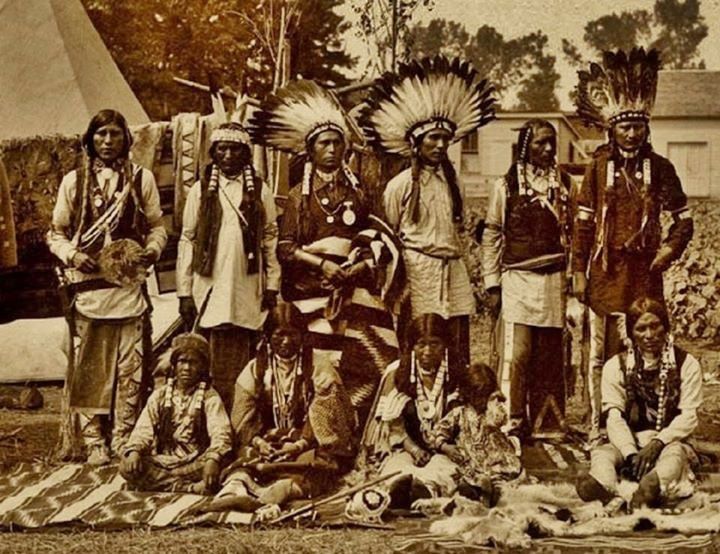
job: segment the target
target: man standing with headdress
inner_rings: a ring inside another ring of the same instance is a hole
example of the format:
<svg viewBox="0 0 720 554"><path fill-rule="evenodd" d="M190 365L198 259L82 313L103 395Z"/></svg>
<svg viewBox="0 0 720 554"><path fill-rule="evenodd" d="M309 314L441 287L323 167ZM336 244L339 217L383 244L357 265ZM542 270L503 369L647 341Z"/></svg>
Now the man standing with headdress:
<svg viewBox="0 0 720 554"><path fill-rule="evenodd" d="M591 307L590 385L593 429L596 433L600 425L600 379L603 363L620 350L623 323L618 319L637 298L648 297L664 303L662 274L674 260L678 259L692 237L693 225L686 198L672 163L653 151L650 141L649 118L655 99L660 61L658 51L635 48L628 57L623 51L604 53L602 65L593 63L588 71L579 72L577 103L578 114L588 123L608 130L608 143L598 148L589 164L578 196L572 255L574 293ZM660 211L669 212L673 221L666 238L661 238Z"/></svg>
<svg viewBox="0 0 720 554"><path fill-rule="evenodd" d="M137 263L136 274L144 283L145 267L157 261L167 241L167 233L163 225L159 194L152 172L130 162L129 155L132 138L124 116L113 110L102 110L92 118L82 140L84 155L83 165L65 176L60 185L47 240L50 251L68 267L62 272L74 294L69 303L70 334L80 337L77 354L70 352L66 388L69 426L63 429L63 456L76 456L76 443L81 438L90 463L96 465L109 463L111 454L118 454L130 434L141 409L141 392L143 380L143 358L151 354L146 351L150 337L149 300L141 282L125 283L111 282L105 268L101 268L102 250L131 244L121 257L131 254Z"/></svg>
<svg viewBox="0 0 720 554"><path fill-rule="evenodd" d="M412 318L424 313L436 313L450 320L453 342L450 346L456 364L464 368L469 362L469 315L475 312L474 295L462 254L459 232L463 219L463 203L456 173L447 156L448 146L493 120L494 115L493 100L490 96L493 90L468 63L439 57L400 65L397 74L385 74L373 86L364 115L364 126L373 145L385 153L408 157L412 166L401 172L388 183L384 195L385 218L396 232L403 246L403 255L409 287Z"/></svg>
<svg viewBox="0 0 720 554"><path fill-rule="evenodd" d="M397 345L392 330L392 319L378 296L383 284L378 282L376 268L388 259L382 232L370 229L371 225L381 228L384 223L370 216L366 200L357 178L344 162L351 143L350 120L334 96L313 81L297 80L268 96L250 121L250 132L256 143L306 158L302 181L290 190L281 223L277 255L282 266L282 295L284 300L293 302L310 322L308 339L317 352L324 351L340 360L339 372L362 419L384 367L396 354Z"/></svg>
<svg viewBox="0 0 720 554"><path fill-rule="evenodd" d="M185 205L177 262L177 293L180 300L180 312L188 326L193 326L197 318L199 327L209 333L212 382L229 413L232 406L234 383L239 373L252 355L257 332L262 327L268 310L275 305L280 279L280 270L276 255L278 227L273 193L256 175L252 164L250 138L246 129L238 123L227 123L219 126L211 136L210 154L212 159L203 176L190 190Z"/></svg>
<svg viewBox="0 0 720 554"><path fill-rule="evenodd" d="M510 404L510 426L522 435L528 431L547 402L554 402L560 413L564 414L565 400L562 341L565 318L566 261L569 185L567 176L558 171L556 156L556 132L550 121L532 118L522 126L519 133L517 161L512 164L506 175L497 181L491 190L482 241L482 259L483 275L493 314L497 317L502 306L501 358L498 370L502 389Z"/></svg>

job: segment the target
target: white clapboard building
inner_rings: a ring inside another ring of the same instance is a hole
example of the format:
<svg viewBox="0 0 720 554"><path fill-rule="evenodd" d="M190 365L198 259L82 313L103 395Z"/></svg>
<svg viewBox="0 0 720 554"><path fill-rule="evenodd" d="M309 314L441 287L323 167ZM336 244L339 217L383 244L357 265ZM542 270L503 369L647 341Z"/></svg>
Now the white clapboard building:
<svg viewBox="0 0 720 554"><path fill-rule="evenodd" d="M651 140L656 151L671 160L675 165L688 197L720 199L720 93L720 71L694 70L665 70L660 72L657 99L651 122ZM603 135L595 130L586 128L573 113L561 112L540 113L534 112L499 112L497 120L451 148L451 156L459 168L466 195L470 197L482 197L488 194L490 184L508 170L516 147L517 129L529 118L541 118L549 120L558 132L558 161L564 164L584 164L595 148L603 142Z"/></svg>

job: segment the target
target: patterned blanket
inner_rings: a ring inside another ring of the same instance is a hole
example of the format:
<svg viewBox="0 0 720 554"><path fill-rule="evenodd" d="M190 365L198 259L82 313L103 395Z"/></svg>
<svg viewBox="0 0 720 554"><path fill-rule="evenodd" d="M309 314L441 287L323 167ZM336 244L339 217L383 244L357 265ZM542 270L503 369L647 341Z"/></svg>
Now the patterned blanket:
<svg viewBox="0 0 720 554"><path fill-rule="evenodd" d="M120 528L141 525L159 528L177 525L192 525L202 523L235 524L250 524L251 514L236 512L220 512L198 515L197 510L210 501L212 497L179 493L150 493L127 490L125 480L118 474L116 466L94 467L88 465L72 464L51 468L23 464L0 479L0 529L37 528L73 524L82 524L96 528Z"/></svg>
<svg viewBox="0 0 720 554"><path fill-rule="evenodd" d="M382 268L382 282L376 291L358 287L329 295L299 299L292 302L308 320L309 339L316 351L324 352L328 359L334 360L355 408L370 404L383 372L389 363L398 357L398 346L393 317L388 307L397 304L402 294L403 271L398 243L391 230L379 219L371 217L371 224L369 228L360 232L352 241L337 237L324 238L303 247L306 251L339 261L345 259L353 259L353 254L362 249L372 252L374 264Z"/></svg>

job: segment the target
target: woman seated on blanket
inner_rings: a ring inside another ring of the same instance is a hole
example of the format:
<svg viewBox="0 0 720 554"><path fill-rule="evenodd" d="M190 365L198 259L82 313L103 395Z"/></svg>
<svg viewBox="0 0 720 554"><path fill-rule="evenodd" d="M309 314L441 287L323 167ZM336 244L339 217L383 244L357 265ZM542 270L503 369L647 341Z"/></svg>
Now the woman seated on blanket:
<svg viewBox="0 0 720 554"><path fill-rule="evenodd" d="M605 505L616 497L619 476L638 481L639 485L631 500L631 508L646 506L655 507L692 494L695 480L692 468L697 462L697 455L688 443L698 424L697 411L702 401L702 372L698 361L691 355L673 344L666 308L655 300L644 298L636 301L631 305L626 316L626 324L632 347L607 361L603 369L601 387L603 416L607 423L608 442L594 449L591 454L591 468L589 474L580 478L577 484L577 493L586 501L601 500Z"/></svg>
<svg viewBox="0 0 720 554"><path fill-rule="evenodd" d="M235 436L237 459L225 472L224 485L215 502L215 509L222 507L248 511L262 510L258 512L263 519L279 512L279 506L290 500L322 494L333 486L338 475L350 468L354 455L352 440L355 423L355 414L339 377L333 367L314 360L313 349L303 344L305 326L302 314L293 304L281 303L270 312L256 358L250 361L237 379L231 420Z"/></svg>
<svg viewBox="0 0 720 554"><path fill-rule="evenodd" d="M198 334L186 333L175 338L172 343L171 365L172 371L166 383L152 393L133 430L123 451L120 464L120 472L133 488L143 490L212 493L217 487L221 459L231 451L231 432L230 423L219 395L209 384L209 345L206 339Z"/></svg>
<svg viewBox="0 0 720 554"><path fill-rule="evenodd" d="M422 314L411 323L407 342L409 350L387 368L378 394L373 418L369 421L362 445L379 461L381 476L401 470L401 475L389 482L393 507L408 507L413 500L435 496L451 496L456 490L455 475L458 469L448 456L434 448L436 427L447 413L460 404L455 377L448 370L447 347L447 320L437 314Z"/></svg>
<svg viewBox="0 0 720 554"><path fill-rule="evenodd" d="M507 412L503 395L498 389L495 372L488 365L474 364L469 367L466 374L459 376L459 383L464 403L451 409L437 425L433 432L433 448L447 456L458 465L458 493L469 498L481 500L490 505L496 504L498 490L496 486L499 482L515 479L522 473L522 466L513 442L500 428L507 422Z"/></svg>

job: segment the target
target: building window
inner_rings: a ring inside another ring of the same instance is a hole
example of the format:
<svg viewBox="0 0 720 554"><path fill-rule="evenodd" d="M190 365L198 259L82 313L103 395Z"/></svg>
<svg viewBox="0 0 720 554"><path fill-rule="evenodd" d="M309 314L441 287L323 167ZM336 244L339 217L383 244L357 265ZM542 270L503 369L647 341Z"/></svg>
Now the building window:
<svg viewBox="0 0 720 554"><path fill-rule="evenodd" d="M708 142L668 142L667 156L674 165L684 191L688 197L710 197L710 163Z"/></svg>
<svg viewBox="0 0 720 554"><path fill-rule="evenodd" d="M478 154L478 132L472 132L464 137L462 140L462 153Z"/></svg>
<svg viewBox="0 0 720 554"><path fill-rule="evenodd" d="M480 165L480 158L478 150L478 132L473 132L463 138L461 144L461 172L467 174L478 174L481 172Z"/></svg>

